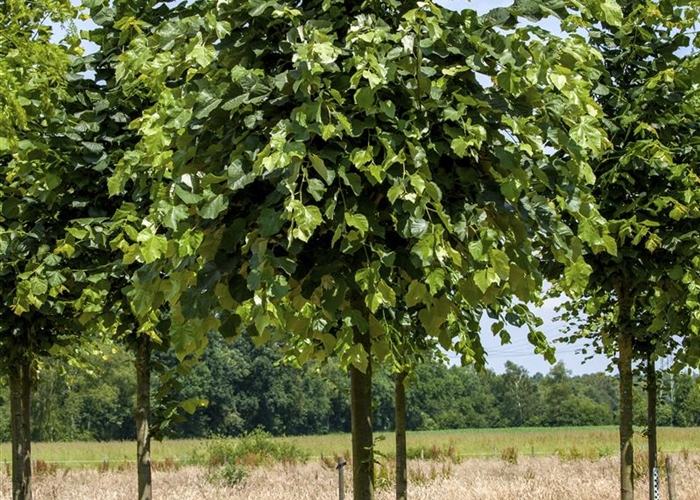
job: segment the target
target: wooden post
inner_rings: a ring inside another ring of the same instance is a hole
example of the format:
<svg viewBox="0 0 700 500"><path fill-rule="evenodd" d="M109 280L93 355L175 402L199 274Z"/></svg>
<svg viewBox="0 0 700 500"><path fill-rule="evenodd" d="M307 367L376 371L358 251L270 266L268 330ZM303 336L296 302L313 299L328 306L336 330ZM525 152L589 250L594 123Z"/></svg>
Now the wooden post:
<svg viewBox="0 0 700 500"><path fill-rule="evenodd" d="M345 500L345 488L344 473L344 469L347 464L343 457L338 457L337 462L338 464L336 468L338 470L339 478L339 500Z"/></svg>
<svg viewBox="0 0 700 500"><path fill-rule="evenodd" d="M673 468L672 460L670 456L666 456L666 467L668 488L669 496L669 500L676 500L675 483L674 473Z"/></svg>

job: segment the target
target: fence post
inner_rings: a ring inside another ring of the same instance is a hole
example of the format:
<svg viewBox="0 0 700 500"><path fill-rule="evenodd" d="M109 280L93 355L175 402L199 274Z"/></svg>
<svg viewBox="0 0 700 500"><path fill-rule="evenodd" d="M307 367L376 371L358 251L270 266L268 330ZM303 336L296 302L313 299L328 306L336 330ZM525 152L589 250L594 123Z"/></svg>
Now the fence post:
<svg viewBox="0 0 700 500"><path fill-rule="evenodd" d="M653 470L651 486L652 486L652 490L650 494L651 500L661 500L660 491L659 471L658 467L654 467Z"/></svg>
<svg viewBox="0 0 700 500"><path fill-rule="evenodd" d="M675 483L674 473L673 468L672 460L670 456L666 456L666 465L668 488L669 496L669 500L676 500Z"/></svg>
<svg viewBox="0 0 700 500"><path fill-rule="evenodd" d="M337 465L336 469L338 470L339 478L339 500L344 500L345 498L344 470L344 469L347 464L343 457L337 457Z"/></svg>

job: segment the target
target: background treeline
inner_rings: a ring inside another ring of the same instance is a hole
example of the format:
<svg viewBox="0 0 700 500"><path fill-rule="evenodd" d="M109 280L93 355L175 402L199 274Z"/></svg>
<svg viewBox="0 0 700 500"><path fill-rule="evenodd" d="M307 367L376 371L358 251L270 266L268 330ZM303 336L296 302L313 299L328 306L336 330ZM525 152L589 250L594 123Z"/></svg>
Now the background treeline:
<svg viewBox="0 0 700 500"><path fill-rule="evenodd" d="M171 426L170 432L174 437L195 438L219 435L234 436L260 427L275 435L317 434L350 431L349 380L348 374L332 363L322 366L308 365L301 369L283 364L279 351L269 346L257 347L245 337L229 344L216 335L211 335L205 354L189 375L176 381L175 399L206 398L209 406L199 409L185 421ZM531 373L510 361L501 375L487 369L480 373L469 367L448 366L438 359L418 365L407 390L408 429L415 430L500 427L613 425L617 422L619 402L616 378L606 373L572 376L563 363L556 364L547 374ZM124 349L113 348L111 354L96 353L82 364L66 366L50 361L41 370L32 404L33 439L40 441L80 440L122 440L134 438L133 404L136 387L132 355ZM700 426L700 388L692 374L666 374L663 379L658 419L661 426ZM389 430L394 428L393 378L389 371L379 371L373 380L374 422L378 430ZM9 402L4 398L0 403L0 440L9 440ZM646 412L641 385L636 385L635 424L645 426ZM167 354L157 358L163 367L174 366L176 361Z"/></svg>

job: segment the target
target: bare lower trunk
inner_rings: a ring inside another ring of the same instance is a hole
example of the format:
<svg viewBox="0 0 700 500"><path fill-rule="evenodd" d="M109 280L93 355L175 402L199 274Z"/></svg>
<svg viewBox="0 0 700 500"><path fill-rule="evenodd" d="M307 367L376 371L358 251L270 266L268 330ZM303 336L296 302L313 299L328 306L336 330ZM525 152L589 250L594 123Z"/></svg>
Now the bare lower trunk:
<svg viewBox="0 0 700 500"><path fill-rule="evenodd" d="M137 379L136 415L137 435L137 460L138 494L138 500L152 500L151 458L150 453L150 434L149 429L150 407L150 340L148 336L142 334L137 341L136 369Z"/></svg>
<svg viewBox="0 0 700 500"><path fill-rule="evenodd" d="M30 365L29 360L22 357L20 361L11 369L9 374L10 396L12 455L12 500L32 500L31 484L32 474L31 466L30 413L30 396L31 392Z"/></svg>
<svg viewBox="0 0 700 500"><path fill-rule="evenodd" d="M655 491L656 488L654 471L657 467L657 425L656 421L657 399L657 377L654 360L649 352L647 362L647 388L648 418L647 422L648 432L648 450L649 496L650 500L656 500Z"/></svg>
<svg viewBox="0 0 700 500"><path fill-rule="evenodd" d="M632 369L633 347L633 337L630 330L631 322L632 298L623 282L618 282L616 288L618 303L618 359L620 406L619 424L620 444L620 482L621 500L634 500L633 442L633 374Z"/></svg>
<svg viewBox="0 0 700 500"><path fill-rule="evenodd" d="M633 385L632 362L632 337L622 332L619 337L619 359L618 363L620 391L620 419L619 423L620 443L620 472L621 500L634 500L633 475L633 447L632 443L633 433L633 400L632 395Z"/></svg>
<svg viewBox="0 0 700 500"><path fill-rule="evenodd" d="M365 373L354 366L350 366L351 382L351 416L352 438L353 496L354 500L374 500L374 470L373 433L371 417L372 413L372 398L371 383L372 379L371 352L371 346L368 334L364 335L356 331L355 342L363 346L368 354L368 363Z"/></svg>
<svg viewBox="0 0 700 500"><path fill-rule="evenodd" d="M396 374L395 387L395 425L396 447L396 500L406 500L407 496L407 454L406 431L406 408L405 381L407 373L404 370Z"/></svg>

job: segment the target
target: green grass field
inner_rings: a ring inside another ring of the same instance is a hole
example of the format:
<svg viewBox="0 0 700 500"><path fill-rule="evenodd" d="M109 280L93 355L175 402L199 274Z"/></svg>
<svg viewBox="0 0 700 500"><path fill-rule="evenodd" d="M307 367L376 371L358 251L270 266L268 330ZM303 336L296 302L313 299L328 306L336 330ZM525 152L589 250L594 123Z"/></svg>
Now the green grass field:
<svg viewBox="0 0 700 500"><path fill-rule="evenodd" d="M478 429L414 432L408 433L408 449L417 455L423 449L427 458L431 455L431 450L440 449L464 457L499 457L503 449L513 448L521 455L556 455L591 458L617 454L617 427L605 427L527 428L505 429ZM131 442L56 442L33 444L33 459L57 464L62 467L97 467L106 461L111 465L134 461L135 444ZM331 434L330 435L275 438L292 442L313 457L348 454L351 447L349 434ZM188 462L206 456L207 440L166 440L152 444L152 457L154 461L176 460L182 462ZM700 428L660 428L659 433L659 448L661 452L700 451ZM394 451L393 433L376 433L377 449L382 453L391 455ZM10 462L10 445L5 443L0 446L0 463ZM636 450L646 451L646 439L638 432L635 438Z"/></svg>

